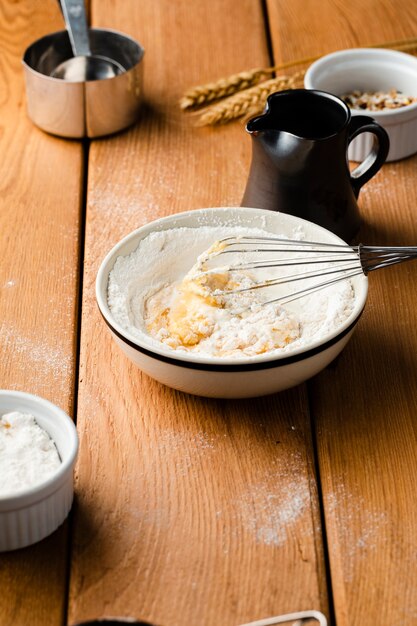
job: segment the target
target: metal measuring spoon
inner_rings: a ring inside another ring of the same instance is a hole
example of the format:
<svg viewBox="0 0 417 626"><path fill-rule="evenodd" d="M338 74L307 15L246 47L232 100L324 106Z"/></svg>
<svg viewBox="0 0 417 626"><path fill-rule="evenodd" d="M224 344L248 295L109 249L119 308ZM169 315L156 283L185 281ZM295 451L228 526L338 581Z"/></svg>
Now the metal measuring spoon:
<svg viewBox="0 0 417 626"><path fill-rule="evenodd" d="M92 54L90 49L85 9L83 0L60 0L64 17L74 56L58 65L52 73L52 77L74 82L81 82L112 78L126 71L119 63L107 57L100 55Z"/></svg>

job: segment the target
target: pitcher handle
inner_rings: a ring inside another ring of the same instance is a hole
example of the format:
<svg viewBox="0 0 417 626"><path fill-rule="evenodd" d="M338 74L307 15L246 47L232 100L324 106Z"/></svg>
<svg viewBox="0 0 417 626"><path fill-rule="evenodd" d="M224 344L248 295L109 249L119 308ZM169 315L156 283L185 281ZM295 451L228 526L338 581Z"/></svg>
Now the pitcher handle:
<svg viewBox="0 0 417 626"><path fill-rule="evenodd" d="M355 137L364 132L371 132L374 136L374 141L370 152L364 160L350 174L351 183L356 197L357 197L362 186L372 178L377 173L384 163L387 157L389 149L389 138L386 131L370 117L358 115L351 118L349 126L348 145Z"/></svg>

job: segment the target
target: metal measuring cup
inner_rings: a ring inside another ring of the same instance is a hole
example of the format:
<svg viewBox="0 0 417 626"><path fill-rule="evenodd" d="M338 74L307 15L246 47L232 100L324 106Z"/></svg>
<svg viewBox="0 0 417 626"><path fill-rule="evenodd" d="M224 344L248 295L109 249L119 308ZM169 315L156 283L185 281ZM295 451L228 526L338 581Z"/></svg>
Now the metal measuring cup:
<svg viewBox="0 0 417 626"><path fill-rule="evenodd" d="M25 73L28 115L36 125L47 132L68 138L97 137L117 132L131 125L137 120L143 98L143 47L131 37L114 30L94 28L89 30L90 45L92 54L110 58L123 67L125 71L111 78L91 81L69 81L50 76L59 65L73 56L70 40L66 30L55 32L37 40L26 49L22 60Z"/></svg>

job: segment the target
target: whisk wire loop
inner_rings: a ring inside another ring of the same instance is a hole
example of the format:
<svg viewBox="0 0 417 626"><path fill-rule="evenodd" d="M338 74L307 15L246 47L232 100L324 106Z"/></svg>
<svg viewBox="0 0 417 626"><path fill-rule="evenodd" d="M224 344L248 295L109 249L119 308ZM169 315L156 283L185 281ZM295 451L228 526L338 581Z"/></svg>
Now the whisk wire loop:
<svg viewBox="0 0 417 626"><path fill-rule="evenodd" d="M215 250L208 255L208 261L232 253L238 256L238 261L221 268L228 271L239 270L262 270L276 268L299 267L301 271L262 280L250 286L217 292L221 296L302 281L307 281L302 289L265 301L264 304L275 302L288 303L342 281L383 268L417 258L417 246L378 246L338 244L303 240L294 240L281 237L269 237L249 236L235 237L225 237L217 243ZM208 274L218 272L219 268L208 268L200 274ZM264 256L259 259L252 257L259 254ZM250 254L250 258L246 261L244 257Z"/></svg>

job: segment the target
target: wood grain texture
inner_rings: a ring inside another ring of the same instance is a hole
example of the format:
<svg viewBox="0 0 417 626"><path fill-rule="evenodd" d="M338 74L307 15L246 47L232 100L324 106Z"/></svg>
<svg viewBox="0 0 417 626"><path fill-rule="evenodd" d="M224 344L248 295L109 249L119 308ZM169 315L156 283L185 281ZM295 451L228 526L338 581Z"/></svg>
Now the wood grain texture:
<svg viewBox="0 0 417 626"><path fill-rule="evenodd" d="M417 483L416 411L417 395L416 268L412 265L403 265L370 275L370 292L367 306L353 340L335 364L320 375L310 384L311 409L316 423L316 434L337 626L366 626L373 623L382 626L410 626L417 621L416 557L417 533L414 521L417 515L416 493ZM321 2L319 12L300 0L291 3L273 1L268 2L275 53L278 61L324 53L340 48L414 37L417 21L417 6L406 2ZM359 200L363 221L359 239L364 243L380 245L413 245L417 240L416 206L417 200L416 184L417 158L413 157L403 161L386 165L362 190Z"/></svg>
<svg viewBox="0 0 417 626"><path fill-rule="evenodd" d="M417 613L417 591L414 583L417 572L416 546L417 542L416 518L417 460L416 422L417 396L416 275L414 266L401 265L370 276L370 295L366 310L353 341L335 368L318 377L312 392L312 411L316 418L318 447L334 595L338 625L378 623L382 626L415 624ZM406 245L417 240L417 231L414 212L417 198L414 184L417 161L414 157L405 162L385 166L378 182L370 183L362 199L362 211L366 221L361 232L362 239L374 243Z"/></svg>
<svg viewBox="0 0 417 626"><path fill-rule="evenodd" d="M2 2L0 8L0 149L2 157L0 164L0 386L38 394L50 400L72 414L76 352L76 342L79 239L82 169L82 149L80 145L48 136L35 128L27 118L21 58L26 47L38 37L62 27L56 3L28 2ZM54 625L62 624L65 608L67 553L67 524L38 545L19 551L0 555L0 622L1 626Z"/></svg>
<svg viewBox="0 0 417 626"><path fill-rule="evenodd" d="M308 57L320 56L339 49L372 45L415 37L417 25L416 9L414 3L391 0L354 0L348 3L343 0L326 0L318 4L310 1L298 0L291 2L284 0L266 0L275 63L291 61Z"/></svg>
<svg viewBox="0 0 417 626"><path fill-rule="evenodd" d="M231 626L264 616L315 607L327 611L327 604L306 394L303 387L267 399L237 402L206 400L177 393L147 378L128 362L111 339L94 303L94 281L99 264L110 247L129 231L159 216L202 206L238 205L249 169L250 143L241 123L218 129L196 129L178 108L178 99L185 88L254 65L268 64L262 12L258 3L214 0L209 3L170 2L125 2L116 6L111 2L92 2L92 17L94 25L112 26L137 38L145 45L146 109L138 125L122 135L93 143L90 149L78 425L82 443L77 473L78 506L75 521L69 608L69 622L105 615L135 616L165 626L200 624L207 626Z"/></svg>
<svg viewBox="0 0 417 626"><path fill-rule="evenodd" d="M93 143L90 149L78 425L81 438L69 605L69 622L104 615L132 615L167 626L190 624L227 626L273 614L313 607L328 611L306 387L259 400L227 402L195 398L163 388L130 365L111 340L93 301L96 268L109 248L127 232L156 217L200 206L239 204L249 168L250 144L241 122L220 129L195 129L176 104L185 87L269 62L261 7L255 2L150 2L96 0L90 8L94 25L114 27L133 35L145 45L146 106L140 123L126 133ZM370 299L353 340L335 364L309 384L309 397L315 428L337 626L412 626L417 618L416 578L416 379L415 268L405 265L370 276ZM25 1L1 3L0 138L3 159L0 168L0 304L1 386L40 393L72 413L76 343L78 259L82 169L81 144L49 137L32 126L26 117L20 58L26 45L44 33L63 27L56 5ZM416 7L404 1L345 3L327 0L321 3L268 1L275 61L286 61L349 46L414 36L416 28ZM66 622L66 559L67 525L39 545L0 557L0 625L57 625ZM413 244L416 240L416 157L386 166L361 192L362 240L371 243Z"/></svg>

